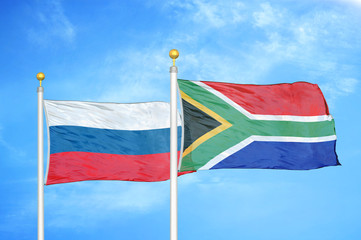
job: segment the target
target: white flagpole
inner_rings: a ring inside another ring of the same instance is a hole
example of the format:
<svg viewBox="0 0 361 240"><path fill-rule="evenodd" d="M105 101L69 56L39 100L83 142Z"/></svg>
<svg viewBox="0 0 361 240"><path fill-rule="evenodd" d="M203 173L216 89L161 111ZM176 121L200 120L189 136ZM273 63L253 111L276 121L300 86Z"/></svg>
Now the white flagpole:
<svg viewBox="0 0 361 240"><path fill-rule="evenodd" d="M37 89L38 101L38 240L44 240L44 182L43 184L44 178L44 172L43 174L44 169L43 162L44 164L43 137L44 139L43 130L43 94L44 90L41 84L45 77L44 73L39 72L36 77L40 81L40 85Z"/></svg>
<svg viewBox="0 0 361 240"><path fill-rule="evenodd" d="M169 53L169 55L173 60L173 66L170 67L170 81L171 89L170 108L171 112L170 121L171 126L170 127L170 240L178 240L178 226L177 191L178 163L177 158L177 74L178 70L175 64L175 59L180 55L176 49L172 49Z"/></svg>

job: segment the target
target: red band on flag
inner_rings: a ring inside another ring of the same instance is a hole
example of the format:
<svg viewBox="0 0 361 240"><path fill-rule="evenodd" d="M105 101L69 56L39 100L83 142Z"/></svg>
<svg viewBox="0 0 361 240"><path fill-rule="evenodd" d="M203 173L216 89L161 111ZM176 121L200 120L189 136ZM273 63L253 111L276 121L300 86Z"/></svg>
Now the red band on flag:
<svg viewBox="0 0 361 240"><path fill-rule="evenodd" d="M62 183L83 181L88 180L114 180L151 182L168 180L170 175L170 153L166 153L143 155L123 155L100 153L78 152L63 152L61 153L55 153L50 155L49 168L46 184L47 185ZM178 174L181 175L191 172L183 172ZM178 159L180 153L178 151Z"/></svg>
<svg viewBox="0 0 361 240"><path fill-rule="evenodd" d="M317 84L313 84L305 82L298 82L291 84L260 85L238 84L201 81L205 84L218 91L252 114L271 115L283 115L306 116L312 116L329 115L328 107L322 93Z"/></svg>

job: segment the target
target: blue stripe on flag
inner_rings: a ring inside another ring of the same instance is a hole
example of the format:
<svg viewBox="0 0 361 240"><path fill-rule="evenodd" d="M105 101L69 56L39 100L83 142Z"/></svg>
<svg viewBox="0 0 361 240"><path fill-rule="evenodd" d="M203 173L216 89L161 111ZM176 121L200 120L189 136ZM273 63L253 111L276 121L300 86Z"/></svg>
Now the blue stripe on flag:
<svg viewBox="0 0 361 240"><path fill-rule="evenodd" d="M237 152L215 165L210 169L233 168L250 168L273 169L305 170L318 168L326 166L333 166L340 165L335 150L335 145L336 141L332 141L312 143L288 142L264 142L260 141L258 142L254 142Z"/></svg>
<svg viewBox="0 0 361 240"><path fill-rule="evenodd" d="M163 153L170 152L170 128L147 130L137 130L133 131L129 130L119 130L103 129L74 126L52 126L49 128L50 136L50 154L64 152L90 152L116 154L129 155L139 155ZM178 127L178 150L180 150L181 134L181 127Z"/></svg>

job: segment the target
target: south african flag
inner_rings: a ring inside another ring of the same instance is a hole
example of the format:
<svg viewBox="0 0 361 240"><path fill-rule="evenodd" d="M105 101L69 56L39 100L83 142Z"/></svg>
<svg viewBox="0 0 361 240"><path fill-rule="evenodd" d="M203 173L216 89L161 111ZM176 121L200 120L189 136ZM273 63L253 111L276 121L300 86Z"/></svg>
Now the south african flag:
<svg viewBox="0 0 361 240"><path fill-rule="evenodd" d="M329 113L327 104L321 91L317 85L305 82L298 82L291 84L257 85L249 85L215 82L178 80L182 100L184 132L183 153L179 171L188 171L227 168L251 168L305 170L331 166L340 165L335 149L336 139L334 119Z"/></svg>

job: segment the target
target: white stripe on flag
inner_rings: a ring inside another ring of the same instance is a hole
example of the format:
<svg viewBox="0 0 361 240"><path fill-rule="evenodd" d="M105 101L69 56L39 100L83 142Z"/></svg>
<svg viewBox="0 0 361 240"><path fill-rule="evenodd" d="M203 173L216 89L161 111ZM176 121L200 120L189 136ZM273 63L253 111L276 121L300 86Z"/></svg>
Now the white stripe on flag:
<svg viewBox="0 0 361 240"><path fill-rule="evenodd" d="M45 109L49 127L61 125L89 127L95 128L110 129L133 130L146 130L166 128L170 128L170 107L169 103L163 102L156 102L134 103L130 104L110 103L83 102L81 101L62 101L44 100ZM181 122L179 115L178 114L178 126Z"/></svg>

